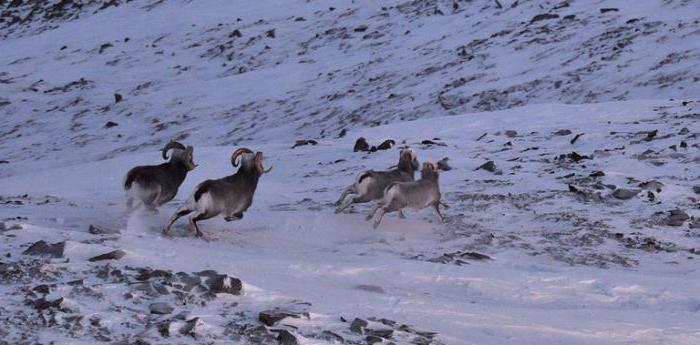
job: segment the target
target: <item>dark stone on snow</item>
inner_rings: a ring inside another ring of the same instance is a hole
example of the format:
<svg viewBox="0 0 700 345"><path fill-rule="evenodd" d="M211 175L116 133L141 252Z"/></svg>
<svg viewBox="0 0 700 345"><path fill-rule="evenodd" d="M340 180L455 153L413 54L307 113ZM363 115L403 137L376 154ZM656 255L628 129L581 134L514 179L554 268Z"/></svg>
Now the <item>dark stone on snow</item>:
<svg viewBox="0 0 700 345"><path fill-rule="evenodd" d="M281 330L273 330L278 333L277 340L281 345L298 345L299 343L296 337L292 333L287 330L283 329L279 329Z"/></svg>
<svg viewBox="0 0 700 345"><path fill-rule="evenodd" d="M641 192L641 189L631 189L617 188L612 194L612 196L618 199L623 200L627 200L632 198Z"/></svg>
<svg viewBox="0 0 700 345"><path fill-rule="evenodd" d="M600 11L600 13L614 12L618 12L620 10L617 8L601 8Z"/></svg>
<svg viewBox="0 0 700 345"><path fill-rule="evenodd" d="M395 146L395 141L391 139L387 139L378 146L377 145L377 150L385 150L390 149L394 144Z"/></svg>
<svg viewBox="0 0 700 345"><path fill-rule="evenodd" d="M383 342L383 338L373 335L368 335L365 339L368 344L372 344L379 343Z"/></svg>
<svg viewBox="0 0 700 345"><path fill-rule="evenodd" d="M452 169L452 167L446 162L450 159L447 157L444 158L437 162L438 166L438 169L445 171L453 170Z"/></svg>
<svg viewBox="0 0 700 345"><path fill-rule="evenodd" d="M694 193L699 194L700 194L700 185L696 186L692 186L694 187L692 188L694 192Z"/></svg>
<svg viewBox="0 0 700 345"><path fill-rule="evenodd" d="M186 321L185 325L180 328L179 332L183 335L188 335L193 336L195 333L197 327L200 323L200 318L196 317Z"/></svg>
<svg viewBox="0 0 700 345"><path fill-rule="evenodd" d="M494 172L496 171L496 166L494 162L493 161L489 161L481 165L477 168L474 170L478 170L482 169L493 173Z"/></svg>
<svg viewBox="0 0 700 345"><path fill-rule="evenodd" d="M343 128L340 132L339 131L338 138L343 138L347 133L347 129Z"/></svg>
<svg viewBox="0 0 700 345"><path fill-rule="evenodd" d="M686 220L690 219L690 216L685 212L679 209L675 209L670 211L669 212L669 216L667 222L668 226L681 226Z"/></svg>
<svg viewBox="0 0 700 345"><path fill-rule="evenodd" d="M114 94L115 102L115 103L119 103L123 98L123 96L121 94L117 93Z"/></svg>
<svg viewBox="0 0 700 345"><path fill-rule="evenodd" d="M654 180L649 180L651 181L646 181L639 184L637 185L644 190L650 190L660 192L662 187L664 186L664 184L658 181Z"/></svg>
<svg viewBox="0 0 700 345"><path fill-rule="evenodd" d="M117 126L118 126L118 123L111 121L107 121L109 122L105 123L104 128L108 128L107 129Z"/></svg>
<svg viewBox="0 0 700 345"><path fill-rule="evenodd" d="M569 135L573 133L571 130L567 129L561 129L557 131L552 134L559 136L564 136Z"/></svg>
<svg viewBox="0 0 700 345"><path fill-rule="evenodd" d="M116 234L121 233L117 230L116 230L97 225L91 224L88 229L89 233L94 234Z"/></svg>
<svg viewBox="0 0 700 345"><path fill-rule="evenodd" d="M643 139L646 141L650 141L654 139L658 133L658 130L654 130L649 132L648 132L646 137Z"/></svg>
<svg viewBox="0 0 700 345"><path fill-rule="evenodd" d="M475 252L463 252L465 253L460 253L459 256L463 258L475 260L489 260L493 259L488 255L482 254Z"/></svg>
<svg viewBox="0 0 700 345"><path fill-rule="evenodd" d="M127 253L121 250L115 250L110 252L90 258L89 261L91 262L107 260L118 260L125 256L126 254Z"/></svg>
<svg viewBox="0 0 700 345"><path fill-rule="evenodd" d="M317 145L318 143L317 141L312 139L307 139L309 140L303 139L305 140L296 140L295 144L291 147L294 148L295 148L299 146L312 145Z"/></svg>
<svg viewBox="0 0 700 345"><path fill-rule="evenodd" d="M592 173L589 175L592 177L600 177L605 176L605 173L602 171L596 171Z"/></svg>
<svg viewBox="0 0 700 345"><path fill-rule="evenodd" d="M38 299L33 302L33 307L37 310L43 310L53 308L60 308L63 301L63 297L62 297L52 301L42 298Z"/></svg>
<svg viewBox="0 0 700 345"><path fill-rule="evenodd" d="M370 146L369 145L364 137L361 137L357 139L353 149L353 152L365 151L369 151Z"/></svg>
<svg viewBox="0 0 700 345"><path fill-rule="evenodd" d="M159 314L163 315L172 313L174 311L174 307L173 307L167 303L161 302L158 302L150 304L149 309L151 314Z"/></svg>
<svg viewBox="0 0 700 345"><path fill-rule="evenodd" d="M50 289L49 285L45 284L41 284L34 287L32 290L38 292L42 294L46 294L50 293Z"/></svg>
<svg viewBox="0 0 700 345"><path fill-rule="evenodd" d="M368 322L364 320L359 318L355 318L351 323L350 328L351 331L359 334L363 334L364 332L364 328L368 326Z"/></svg>
<svg viewBox="0 0 700 345"><path fill-rule="evenodd" d="M516 137L518 135L517 131L513 130L507 130L504 132L505 136L512 138L512 137Z"/></svg>
<svg viewBox="0 0 700 345"><path fill-rule="evenodd" d="M48 245L45 241L41 240L36 242L23 252L22 254L26 255L43 256L50 256L55 258L59 258L63 257L64 252L65 248L65 242L60 242L53 244Z"/></svg>
<svg viewBox="0 0 700 345"><path fill-rule="evenodd" d="M531 19L530 23L533 23L539 21L553 19L559 18L559 15L557 14L551 14L545 13L547 14L539 14L535 16Z"/></svg>
<svg viewBox="0 0 700 345"><path fill-rule="evenodd" d="M218 274L207 280L207 283L210 291L214 293L226 293L234 295L240 295L242 288L242 283L239 279L223 274Z"/></svg>
<svg viewBox="0 0 700 345"><path fill-rule="evenodd" d="M371 336L375 336L386 339L390 339L391 338L393 334L393 330L389 329L383 329L381 330L367 330L367 334Z"/></svg>

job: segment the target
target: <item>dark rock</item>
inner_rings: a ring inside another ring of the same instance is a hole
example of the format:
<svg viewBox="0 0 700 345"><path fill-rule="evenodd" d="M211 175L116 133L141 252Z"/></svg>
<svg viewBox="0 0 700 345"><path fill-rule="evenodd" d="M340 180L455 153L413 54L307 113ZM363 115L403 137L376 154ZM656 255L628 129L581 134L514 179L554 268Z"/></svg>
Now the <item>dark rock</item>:
<svg viewBox="0 0 700 345"><path fill-rule="evenodd" d="M601 8L600 11L600 13L614 12L618 12L620 10L617 8Z"/></svg>
<svg viewBox="0 0 700 345"><path fill-rule="evenodd" d="M38 300L33 301L33 307L37 310L42 310L54 308L60 308L63 301L63 297L62 297L55 300L51 301L44 298L36 299Z"/></svg>
<svg viewBox="0 0 700 345"><path fill-rule="evenodd" d="M487 161L487 162L481 165L477 168L474 170L478 170L482 169L493 173L494 172L496 171L496 166L494 162L492 161Z"/></svg>
<svg viewBox="0 0 700 345"><path fill-rule="evenodd" d="M287 330L284 329L276 330L277 333L278 331L277 341L282 345L298 345L299 343L296 337L292 333Z"/></svg>
<svg viewBox="0 0 700 345"><path fill-rule="evenodd" d="M646 141L650 141L654 139L657 135L658 134L658 130L655 130L648 132L646 137L643 139Z"/></svg>
<svg viewBox="0 0 700 345"><path fill-rule="evenodd" d="M641 189L631 189L617 188L612 194L612 196L618 199L623 200L627 200L632 198L641 192Z"/></svg>
<svg viewBox="0 0 700 345"><path fill-rule="evenodd" d="M489 256L475 252L463 252L465 253L460 253L459 256L463 258L477 260L489 260L493 259Z"/></svg>
<svg viewBox="0 0 700 345"><path fill-rule="evenodd" d="M271 29L271 30L266 31L266 36L270 38L276 38L275 29Z"/></svg>
<svg viewBox="0 0 700 345"><path fill-rule="evenodd" d="M89 233L94 234L118 234L121 233L117 230L112 229L96 225L91 224L88 229Z"/></svg>
<svg viewBox="0 0 700 345"><path fill-rule="evenodd" d="M364 332L364 328L368 326L368 322L364 320L359 318L355 318L351 323L350 328L351 331L359 334L363 334Z"/></svg>
<svg viewBox="0 0 700 345"><path fill-rule="evenodd" d="M303 316L308 319L311 316L306 312L296 312L280 310L269 310L263 311L259 313L258 320L267 326L274 326L278 322L285 318L290 317L295 318L299 318Z"/></svg>
<svg viewBox="0 0 700 345"><path fill-rule="evenodd" d="M381 330L367 330L367 334L371 336L374 336L386 339L390 339L391 338L393 334L393 330L389 329L383 329Z"/></svg>
<svg viewBox="0 0 700 345"><path fill-rule="evenodd" d="M358 27L354 28L354 31L357 32L365 32L368 28L368 26L366 25L359 25Z"/></svg>
<svg viewBox="0 0 700 345"><path fill-rule="evenodd" d="M512 137L516 137L518 135L517 131L513 130L507 130L504 132L505 136L512 138Z"/></svg>
<svg viewBox="0 0 700 345"><path fill-rule="evenodd" d="M48 294L50 293L50 289L49 285L45 284L41 284L34 287L32 290L38 292L42 294Z"/></svg>
<svg viewBox="0 0 700 345"><path fill-rule="evenodd" d="M685 127L683 127L679 132L678 134L681 135L685 135L690 133L689 129Z"/></svg>
<svg viewBox="0 0 700 345"><path fill-rule="evenodd" d="M234 295L240 295L242 288L242 283L239 279L223 274L219 274L207 280L207 283L210 291L214 293L226 293Z"/></svg>
<svg viewBox="0 0 700 345"><path fill-rule="evenodd" d="M582 160L591 159L591 157L583 155L581 155L574 151L570 152L572 153L567 154L563 154L559 156L559 159L562 160L569 159L574 162L578 162Z"/></svg>
<svg viewBox="0 0 700 345"><path fill-rule="evenodd" d="M452 169L452 167L446 162L450 159L447 157L445 157L437 162L438 166L438 169L445 171L453 170Z"/></svg>
<svg viewBox="0 0 700 345"><path fill-rule="evenodd" d="M377 145L377 150L385 150L390 149L394 144L395 146L395 141L391 139L387 139L378 146Z"/></svg>
<svg viewBox="0 0 700 345"><path fill-rule="evenodd" d="M231 32L228 36L230 38L238 37L238 38L242 37L242 35L239 29L235 29L235 30Z"/></svg>
<svg viewBox="0 0 700 345"><path fill-rule="evenodd" d="M169 320L164 320L164 321L157 323L156 326L159 333L162 337L169 337L170 335L170 327L171 321Z"/></svg>
<svg viewBox="0 0 700 345"><path fill-rule="evenodd" d="M48 245L45 241L41 240L36 242L23 252L22 254L26 255L43 256L50 256L55 258L59 258L63 257L64 252L65 248L65 242L59 242L54 244Z"/></svg>
<svg viewBox="0 0 700 345"><path fill-rule="evenodd" d="M570 144L574 145L576 141L583 135L584 135L584 133L581 133L577 134L572 140L571 138Z"/></svg>
<svg viewBox="0 0 700 345"><path fill-rule="evenodd" d="M699 194L700 194L700 185L696 185L698 186L693 186L692 188L694 193Z"/></svg>
<svg viewBox="0 0 700 345"><path fill-rule="evenodd" d="M440 143L432 140L423 140L421 143L421 144L426 145L433 145L442 146L446 146L448 145L444 143Z"/></svg>
<svg viewBox="0 0 700 345"><path fill-rule="evenodd" d="M338 137L338 138L342 138L347 134L347 130L344 128L339 132Z"/></svg>
<svg viewBox="0 0 700 345"><path fill-rule="evenodd" d="M118 123L111 121L107 121L109 122L105 123L104 128L111 128L119 125L118 124Z"/></svg>
<svg viewBox="0 0 700 345"><path fill-rule="evenodd" d="M174 311L174 307L173 307L167 303L161 302L158 302L150 304L149 309L151 314L159 314L163 315L172 313Z"/></svg>
<svg viewBox="0 0 700 345"><path fill-rule="evenodd" d="M118 260L125 256L126 254L127 253L121 250L115 250L110 252L90 258L89 261L91 262L107 260Z"/></svg>
<svg viewBox="0 0 700 345"><path fill-rule="evenodd" d="M312 139L307 139L309 140L296 140L295 144L291 147L294 148L295 148L299 146L312 145L317 145L318 143L317 141Z"/></svg>
<svg viewBox="0 0 700 345"><path fill-rule="evenodd" d="M365 339L368 344L372 344L379 343L383 342L383 338L373 335L368 335Z"/></svg>
<svg viewBox="0 0 700 345"><path fill-rule="evenodd" d="M0 231L4 231L6 230L6 226L4 222L0 222Z"/></svg>
<svg viewBox="0 0 700 345"><path fill-rule="evenodd" d="M336 342L345 343L345 339L341 336L331 331L325 330L319 335L320 339L328 341L334 341Z"/></svg>
<svg viewBox="0 0 700 345"><path fill-rule="evenodd" d="M661 190L664 185L664 184L658 181L654 180L649 180L651 181L646 181L639 184L638 183L638 187L642 188L644 190L661 191Z"/></svg>
<svg viewBox="0 0 700 345"><path fill-rule="evenodd" d="M557 14L551 14L548 13L544 14L539 14L535 16L531 19L530 23L533 23L539 21L553 19L559 18L559 15Z"/></svg>
<svg viewBox="0 0 700 345"><path fill-rule="evenodd" d="M679 209L675 209L670 211L669 212L669 216L667 221L667 225L672 226L679 226L683 225L686 220L690 219L690 216L685 212Z"/></svg>
<svg viewBox="0 0 700 345"><path fill-rule="evenodd" d="M187 321L186 322L179 330L180 334L185 335L193 336L195 334L197 326L201 325L200 319L198 316Z"/></svg>
<svg viewBox="0 0 700 345"><path fill-rule="evenodd" d="M552 134L559 136L564 136L569 135L573 133L571 130L567 129L561 129L557 131Z"/></svg>
<svg viewBox="0 0 700 345"><path fill-rule="evenodd" d="M385 289L380 286L374 285L361 284L356 286L357 289L366 291L371 292L383 294L386 293Z"/></svg>
<svg viewBox="0 0 700 345"><path fill-rule="evenodd" d="M602 171L596 171L592 173L588 176L593 177L600 177L605 176L605 173Z"/></svg>
<svg viewBox="0 0 700 345"><path fill-rule="evenodd" d="M108 48L112 47L114 46L110 43L105 43L100 46L99 51L98 53L101 54Z"/></svg>
<svg viewBox="0 0 700 345"><path fill-rule="evenodd" d="M365 138L363 137L361 137L357 139L353 149L353 152L365 151L369 151L370 147Z"/></svg>
<svg viewBox="0 0 700 345"><path fill-rule="evenodd" d="M115 103L119 103L123 98L123 96L121 94L117 93L114 94Z"/></svg>

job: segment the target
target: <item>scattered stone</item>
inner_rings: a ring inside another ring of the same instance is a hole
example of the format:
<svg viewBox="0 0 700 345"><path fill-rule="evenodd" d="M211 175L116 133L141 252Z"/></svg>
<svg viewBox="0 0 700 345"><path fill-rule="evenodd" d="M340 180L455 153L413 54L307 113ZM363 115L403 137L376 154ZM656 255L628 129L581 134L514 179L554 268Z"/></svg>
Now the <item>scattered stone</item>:
<svg viewBox="0 0 700 345"><path fill-rule="evenodd" d="M564 136L569 135L573 133L571 130L567 129L561 129L553 133L553 135L562 136Z"/></svg>
<svg viewBox="0 0 700 345"><path fill-rule="evenodd" d="M114 94L115 103L119 103L123 98L123 96L121 94L117 93Z"/></svg>
<svg viewBox="0 0 700 345"><path fill-rule="evenodd" d="M552 14L547 13L543 14L539 14L535 16L531 19L530 23L533 23L539 21L553 19L559 18L559 15L557 14Z"/></svg>
<svg viewBox="0 0 700 345"><path fill-rule="evenodd" d="M698 186L693 186L692 188L694 193L696 194L700 194L700 185L696 185Z"/></svg>
<svg viewBox="0 0 700 345"><path fill-rule="evenodd" d="M386 293L385 289L380 286L375 285L371 285L361 284L356 286L357 289L366 291L371 292L383 294Z"/></svg>
<svg viewBox="0 0 700 345"><path fill-rule="evenodd" d="M170 327L171 321L166 319L156 325L156 327L159 333L162 337L169 337L170 335Z"/></svg>
<svg viewBox="0 0 700 345"><path fill-rule="evenodd" d="M687 127L683 127L679 132L678 134L681 135L686 135L690 133L689 129Z"/></svg>
<svg viewBox="0 0 700 345"><path fill-rule="evenodd" d="M107 129L117 126L118 126L118 123L111 121L107 121L109 122L105 123L104 128L108 128Z"/></svg>
<svg viewBox="0 0 700 345"><path fill-rule="evenodd" d="M126 254L127 253L121 250L115 250L110 252L93 257L88 260L91 262L93 262L107 260L118 260L125 256Z"/></svg>
<svg viewBox="0 0 700 345"><path fill-rule="evenodd" d="M186 322L179 330L180 334L185 335L193 336L195 333L197 326L201 325L200 319L198 316L187 321Z"/></svg>
<svg viewBox="0 0 700 345"><path fill-rule="evenodd" d="M612 194L612 196L618 199L623 200L627 200L632 198L641 192L641 189L633 189L617 188Z"/></svg>
<svg viewBox="0 0 700 345"><path fill-rule="evenodd" d="M276 38L275 29L271 29L271 30L266 31L266 36L270 38Z"/></svg>
<svg viewBox="0 0 700 345"><path fill-rule="evenodd" d="M97 225L91 224L90 224L88 229L89 233L98 235L103 234L118 234L121 233L117 230L112 229Z"/></svg>
<svg viewBox="0 0 700 345"><path fill-rule="evenodd" d="M463 258L477 260L489 260L493 259L490 256L483 254L475 252L466 252L462 253L457 254Z"/></svg>
<svg viewBox="0 0 700 345"><path fill-rule="evenodd" d="M474 170L478 170L482 169L493 173L496 172L496 166L494 162L495 161L487 161L487 162L481 165L477 168Z"/></svg>
<svg viewBox="0 0 700 345"><path fill-rule="evenodd" d="M339 131L338 138L343 138L347 133L347 129L343 128L340 132Z"/></svg>
<svg viewBox="0 0 700 345"><path fill-rule="evenodd" d="M602 171L596 171L592 173L588 176L593 177L600 177L605 176L605 173Z"/></svg>
<svg viewBox="0 0 700 345"><path fill-rule="evenodd" d="M376 150L385 150L390 149L394 144L395 146L395 141L391 139L387 139L378 146L377 146Z"/></svg>
<svg viewBox="0 0 700 345"><path fill-rule="evenodd" d="M484 133L475 140L478 141L479 141L485 137L488 133L486 132Z"/></svg>
<svg viewBox="0 0 700 345"><path fill-rule="evenodd" d="M292 333L287 330L283 329L279 329L281 330L273 330L278 333L277 340L281 345L298 345L299 343L296 337Z"/></svg>
<svg viewBox="0 0 700 345"><path fill-rule="evenodd" d="M620 10L617 8L601 8L600 11L600 13L614 12L618 12Z"/></svg>
<svg viewBox="0 0 700 345"><path fill-rule="evenodd" d="M584 133L580 133L576 135L570 142L570 144L574 145L576 141L583 135L584 135Z"/></svg>
<svg viewBox="0 0 700 345"><path fill-rule="evenodd" d="M655 191L660 192L664 184L656 180L649 180L651 181L646 181L639 184L638 183L638 187L642 188L644 190L651 190Z"/></svg>
<svg viewBox="0 0 700 345"><path fill-rule="evenodd" d="M59 258L63 257L64 252L65 248L65 241L52 244L48 245L45 241L41 240L36 242L23 252L22 254L26 255L43 256L50 256L55 258Z"/></svg>
<svg viewBox="0 0 700 345"><path fill-rule="evenodd" d="M583 155L581 155L574 151L570 152L572 153L566 154L561 154L559 157L560 160L570 159L571 161L576 162L583 160L591 159L591 157Z"/></svg>
<svg viewBox="0 0 700 345"><path fill-rule="evenodd" d="M207 283L210 291L214 293L226 293L234 295L240 295L242 290L242 283L239 279L229 276L225 274L218 274L207 280Z"/></svg>
<svg viewBox="0 0 700 345"><path fill-rule="evenodd" d="M0 231L4 231L6 230L6 226L4 222L0 222Z"/></svg>
<svg viewBox="0 0 700 345"><path fill-rule="evenodd" d="M448 157L444 157L444 158L440 160L437 162L438 166L438 169L445 171L453 170L452 169L452 167L446 162L450 159Z"/></svg>
<svg viewBox="0 0 700 345"><path fill-rule="evenodd" d="M504 135L510 138L516 137L518 134L518 132L514 130L507 130L503 133L506 134Z"/></svg>
<svg viewBox="0 0 700 345"><path fill-rule="evenodd" d="M47 309L56 308L56 309L60 308L62 303L63 303L63 297L61 297L57 299L52 301L48 300L47 299L43 297L34 301L33 302L33 307L37 310L41 311Z"/></svg>
<svg viewBox="0 0 700 345"><path fill-rule="evenodd" d="M368 28L368 26L366 25L360 25L355 28L354 29L355 32L365 32Z"/></svg>
<svg viewBox="0 0 700 345"><path fill-rule="evenodd" d="M317 145L318 143L317 141L312 139L307 139L309 140L296 140L295 144L291 147L294 148L295 148L299 146L312 145Z"/></svg>
<svg viewBox="0 0 700 345"><path fill-rule="evenodd" d="M448 145L444 143L440 143L432 140L423 140L421 143L421 144L426 145L433 145L442 146L446 146Z"/></svg>
<svg viewBox="0 0 700 345"><path fill-rule="evenodd" d="M379 343L383 342L383 338L373 335L368 335L365 339L368 344L372 344Z"/></svg>
<svg viewBox="0 0 700 345"><path fill-rule="evenodd" d="M643 139L646 141L650 141L654 139L657 135L658 134L658 130L655 130L648 132L646 137Z"/></svg>
<svg viewBox="0 0 700 345"><path fill-rule="evenodd" d="M364 320L359 318L355 318L351 323L350 328L351 331L359 334L363 334L364 332L364 328L368 326L368 322Z"/></svg>
<svg viewBox="0 0 700 345"><path fill-rule="evenodd" d="M230 38L238 37L238 38L242 37L242 35L239 29L235 29L235 30L231 32L228 36Z"/></svg>
<svg viewBox="0 0 700 345"><path fill-rule="evenodd" d="M353 152L365 151L369 151L370 147L365 138L363 137L361 137L357 139L353 149Z"/></svg>
<svg viewBox="0 0 700 345"><path fill-rule="evenodd" d="M299 316L298 314L277 310L267 310L259 313L258 320L267 326L274 326L278 322L285 318L289 317L293 317L298 318Z"/></svg>
<svg viewBox="0 0 700 345"><path fill-rule="evenodd" d="M108 48L112 47L114 46L110 43L104 43L106 44L102 44L99 48L99 52L97 53L101 54Z"/></svg>
<svg viewBox="0 0 700 345"><path fill-rule="evenodd" d="M690 216L685 212L679 209L675 209L670 211L669 212L669 216L667 221L667 225L672 226L679 226L683 225L686 220L690 219Z"/></svg>
<svg viewBox="0 0 700 345"><path fill-rule="evenodd" d="M48 294L50 293L50 289L49 285L45 284L41 284L34 287L32 290L38 292L42 294Z"/></svg>
<svg viewBox="0 0 700 345"><path fill-rule="evenodd" d="M149 309L151 314L157 314L164 315L172 313L174 311L174 307L173 307L167 303L161 302L158 302L150 304Z"/></svg>

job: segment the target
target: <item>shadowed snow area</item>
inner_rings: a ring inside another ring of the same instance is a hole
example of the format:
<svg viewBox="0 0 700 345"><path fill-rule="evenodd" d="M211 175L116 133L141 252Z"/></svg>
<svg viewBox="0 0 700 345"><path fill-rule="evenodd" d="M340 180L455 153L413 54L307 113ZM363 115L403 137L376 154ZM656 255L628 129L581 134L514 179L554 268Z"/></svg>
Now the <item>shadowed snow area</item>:
<svg viewBox="0 0 700 345"><path fill-rule="evenodd" d="M153 344L700 344L700 169L700 2L687 0L612 1L300 1L68 0L62 1L0 0L0 296L0 344L66 343ZM420 162L441 160L451 168L439 172L446 222L440 223L432 210L408 211L406 220L389 213L377 230L364 218L373 204L357 204L335 215L335 200L361 170L390 168L406 145L414 149ZM161 233L171 214L190 196L198 183L234 173L229 155L241 145L266 154L264 164L275 168L260 178L253 204L240 221L217 218L198 222L206 238L195 238L184 216L168 238ZM156 214L142 209L127 215L123 179L131 166L162 163L160 148L171 138L193 146L196 169L190 172L175 198ZM391 138L397 145L377 152L352 152L359 136L375 146Z"/></svg>

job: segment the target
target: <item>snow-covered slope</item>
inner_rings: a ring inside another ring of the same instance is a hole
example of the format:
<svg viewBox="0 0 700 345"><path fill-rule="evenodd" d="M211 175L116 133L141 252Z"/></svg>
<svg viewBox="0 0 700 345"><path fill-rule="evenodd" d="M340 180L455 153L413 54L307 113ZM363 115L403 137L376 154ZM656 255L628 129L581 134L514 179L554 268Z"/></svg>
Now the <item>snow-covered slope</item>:
<svg viewBox="0 0 700 345"><path fill-rule="evenodd" d="M459 1L416 1L286 1L283 7L273 1L103 1L70 1L61 6L39 1L5 1L0 77L1 142L5 159L11 162L41 158L39 165L50 165L56 153L69 148L75 161L100 159L159 145L164 139L187 138L196 144L227 145L286 137L334 137L343 128L355 128L402 120L502 109L533 103L583 103L632 99L695 98L700 83L696 65L700 53L700 4L696 1L499 1ZM18 171L11 163L3 174ZM115 104L115 92L124 98ZM105 129L107 122L119 124Z"/></svg>
<svg viewBox="0 0 700 345"><path fill-rule="evenodd" d="M273 1L16 1L0 1L0 255L0 343L151 344L226 343L318 343L479 344L699 344L700 175L699 88L700 7L696 1L285 1L283 6ZM356 205L346 214L335 215L333 202L360 169L384 169L395 163L399 146L412 146L421 161L447 158L452 170L440 172L447 223L439 223L430 211L408 213L408 220L389 215L378 230L363 220L370 205ZM274 171L262 177L254 203L243 220L229 223L217 218L200 223L208 241L192 238L183 219L170 239L159 233L169 216L201 180L230 175L229 155L242 145L264 152ZM189 174L176 199L155 215L144 212L125 214L122 180L130 166L160 162L159 148L170 138L194 145L197 169ZM51 244L66 242L55 259L22 254L39 239ZM358 136L375 145L386 139L396 139L397 147L369 154L351 152ZM241 279L241 294L214 293L219 273ZM114 250L124 251L120 260L90 262L91 257ZM267 310L292 315L263 327ZM296 139L315 139L319 144L291 148ZM90 224L119 232L104 234ZM490 160L494 169L476 169Z"/></svg>

